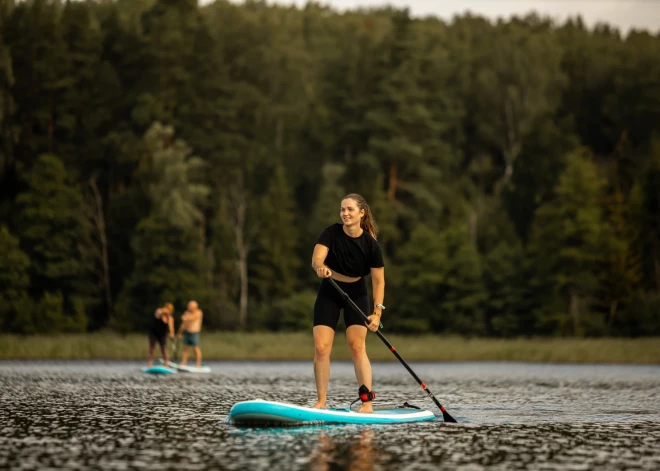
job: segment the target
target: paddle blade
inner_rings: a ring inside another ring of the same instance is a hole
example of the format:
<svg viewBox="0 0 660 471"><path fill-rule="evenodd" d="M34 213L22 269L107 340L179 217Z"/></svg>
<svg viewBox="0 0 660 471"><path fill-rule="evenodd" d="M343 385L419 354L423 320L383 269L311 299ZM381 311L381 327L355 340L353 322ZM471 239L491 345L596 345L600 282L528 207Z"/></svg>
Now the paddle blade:
<svg viewBox="0 0 660 471"><path fill-rule="evenodd" d="M445 422L452 423L457 423L457 422L449 413L444 410L442 410L443 417Z"/></svg>

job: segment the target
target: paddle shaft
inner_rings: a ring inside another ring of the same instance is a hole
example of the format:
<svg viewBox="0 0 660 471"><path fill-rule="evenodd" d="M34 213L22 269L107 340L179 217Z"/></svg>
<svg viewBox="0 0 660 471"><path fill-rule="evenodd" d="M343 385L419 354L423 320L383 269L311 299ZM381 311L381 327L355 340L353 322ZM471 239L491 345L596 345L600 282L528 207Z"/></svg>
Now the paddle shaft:
<svg viewBox="0 0 660 471"><path fill-rule="evenodd" d="M178 358L177 356L178 352L178 347L177 349L178 344L178 340L176 337L170 342L172 346L172 360L176 362Z"/></svg>
<svg viewBox="0 0 660 471"><path fill-rule="evenodd" d="M426 385L416 374L396 350L395 348L378 329L375 333L383 342L418 383L422 388L426 392L443 414L443 417L446 422L451 422L455 423L456 421L445 409L431 392ZM328 280L331 284L350 305L354 310L360 314L367 323L370 321L364 313L354 302L337 284L332 278L328 278Z"/></svg>

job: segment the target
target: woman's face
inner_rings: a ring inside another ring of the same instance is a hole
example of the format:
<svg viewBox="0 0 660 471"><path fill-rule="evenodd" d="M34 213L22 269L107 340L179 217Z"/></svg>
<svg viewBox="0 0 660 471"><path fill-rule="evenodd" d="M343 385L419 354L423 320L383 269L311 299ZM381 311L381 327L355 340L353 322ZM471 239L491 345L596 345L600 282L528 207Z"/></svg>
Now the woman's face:
<svg viewBox="0 0 660 471"><path fill-rule="evenodd" d="M364 210L360 210L356 201L352 198L348 198L341 201L340 217L345 225L352 225L360 223L361 219L364 215Z"/></svg>

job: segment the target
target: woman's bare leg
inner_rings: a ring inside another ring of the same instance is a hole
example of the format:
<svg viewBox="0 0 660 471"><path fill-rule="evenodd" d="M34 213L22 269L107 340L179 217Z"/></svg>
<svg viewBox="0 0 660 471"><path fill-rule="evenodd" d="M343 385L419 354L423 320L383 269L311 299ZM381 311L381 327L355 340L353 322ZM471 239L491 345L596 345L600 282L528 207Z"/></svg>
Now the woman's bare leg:
<svg viewBox="0 0 660 471"><path fill-rule="evenodd" d="M160 348L162 356L164 360L164 365L167 367L169 367L169 360L168 353L166 347L166 342L160 344Z"/></svg>
<svg viewBox="0 0 660 471"><path fill-rule="evenodd" d="M155 347L155 343L154 339L151 338L153 337L149 337L148 361L148 366L149 368L153 366L153 355Z"/></svg>
<svg viewBox="0 0 660 471"><path fill-rule="evenodd" d="M358 382L358 386L365 385L370 391L372 388L372 372L370 362L366 353L366 343L367 327L358 325L351 325L346 329L347 340L349 348L354 365L355 374ZM369 413L373 412L372 402L364 402L358 411L359 412Z"/></svg>
<svg viewBox="0 0 660 471"><path fill-rule="evenodd" d="M330 357L335 333L333 329L327 326L319 325L313 328L314 341L315 345L314 368L318 399L316 404L312 407L317 408L326 408L327 394L330 375Z"/></svg>

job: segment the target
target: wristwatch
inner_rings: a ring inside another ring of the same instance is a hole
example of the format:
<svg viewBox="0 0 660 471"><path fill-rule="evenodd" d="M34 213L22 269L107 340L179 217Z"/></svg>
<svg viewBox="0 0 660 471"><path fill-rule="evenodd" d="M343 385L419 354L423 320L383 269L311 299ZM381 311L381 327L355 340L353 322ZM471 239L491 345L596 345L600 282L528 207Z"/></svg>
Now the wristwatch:
<svg viewBox="0 0 660 471"><path fill-rule="evenodd" d="M380 309L384 310L386 309L384 305L379 303L375 304L376 309L377 308L382 308Z"/></svg>

